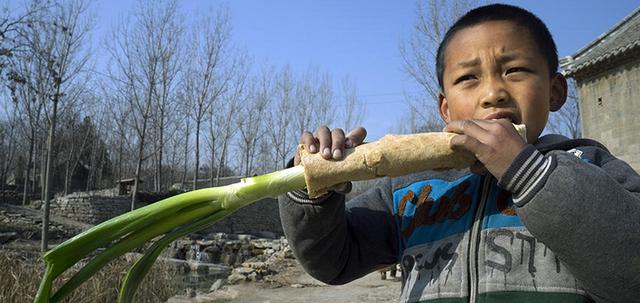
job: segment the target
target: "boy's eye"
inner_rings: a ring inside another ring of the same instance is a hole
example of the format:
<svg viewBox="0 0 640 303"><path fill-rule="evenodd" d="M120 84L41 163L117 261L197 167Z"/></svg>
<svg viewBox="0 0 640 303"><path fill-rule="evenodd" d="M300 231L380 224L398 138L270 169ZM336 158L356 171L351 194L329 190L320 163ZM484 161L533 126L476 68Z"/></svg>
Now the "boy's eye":
<svg viewBox="0 0 640 303"><path fill-rule="evenodd" d="M454 85L462 82L475 79L475 76L471 75L464 75L458 78L454 81Z"/></svg>
<svg viewBox="0 0 640 303"><path fill-rule="evenodd" d="M530 70L524 67L512 67L514 68L510 68L506 71L506 75L507 74L518 72L527 72Z"/></svg>

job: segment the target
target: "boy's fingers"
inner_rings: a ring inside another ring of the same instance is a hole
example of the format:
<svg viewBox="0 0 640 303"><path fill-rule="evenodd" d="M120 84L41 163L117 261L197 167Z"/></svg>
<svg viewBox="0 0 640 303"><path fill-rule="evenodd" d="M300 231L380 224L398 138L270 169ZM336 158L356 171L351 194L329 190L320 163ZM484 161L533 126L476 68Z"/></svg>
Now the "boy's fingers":
<svg viewBox="0 0 640 303"><path fill-rule="evenodd" d="M323 126L317 129L316 134L315 134L319 144L319 151L323 158L328 159L332 158L331 157L331 147L332 145L331 140L332 142L331 134L328 127L327 126Z"/></svg>
<svg viewBox="0 0 640 303"><path fill-rule="evenodd" d="M367 133L366 129L362 127L357 127L349 132L346 136L345 146L348 148L351 148L359 145L363 143Z"/></svg>
<svg viewBox="0 0 640 303"><path fill-rule="evenodd" d="M345 142L345 137L344 132L341 128L336 128L331 131L332 147L331 146L332 155L333 159L339 160L343 158Z"/></svg>
<svg viewBox="0 0 640 303"><path fill-rule="evenodd" d="M305 147L305 149L311 153L316 153L318 150L316 144L316 140L312 134L307 131L302 134L301 138L301 142Z"/></svg>
<svg viewBox="0 0 640 303"><path fill-rule="evenodd" d="M469 135L478 138L483 135L487 133L487 130L481 126L487 123L487 121L479 120L459 120L451 122L445 127L443 131Z"/></svg>
<svg viewBox="0 0 640 303"><path fill-rule="evenodd" d="M477 139L469 135L463 134L452 137L449 143L451 148L455 150L461 149L461 148L469 151L473 153L476 157L480 154L483 154L483 150L486 146L481 142Z"/></svg>

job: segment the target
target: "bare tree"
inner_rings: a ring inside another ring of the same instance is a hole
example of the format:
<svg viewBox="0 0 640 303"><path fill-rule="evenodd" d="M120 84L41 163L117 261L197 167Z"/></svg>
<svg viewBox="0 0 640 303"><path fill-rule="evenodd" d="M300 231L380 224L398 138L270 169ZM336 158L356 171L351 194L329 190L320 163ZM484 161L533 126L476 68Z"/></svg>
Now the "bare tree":
<svg viewBox="0 0 640 303"><path fill-rule="evenodd" d="M8 3L2 6L0 14L0 81L4 81L6 72L6 78L10 86L16 82L21 82L20 80L24 75L15 72L11 67L15 65L14 57L29 53L31 49L27 40L24 36L25 30L33 25L34 21L37 20L37 14L43 12L47 7L47 3L34 1L26 4L24 8L13 8L5 7Z"/></svg>
<svg viewBox="0 0 640 303"><path fill-rule="evenodd" d="M200 133L203 120L209 112L226 88L230 77L225 65L225 61L229 47L230 25L228 10L220 10L214 20L206 18L193 29L193 36L191 40L195 45L195 53L191 53L192 65L187 68L186 81L186 93L193 105L193 116L195 124L195 164L193 190L197 189L197 184L200 161Z"/></svg>
<svg viewBox="0 0 640 303"><path fill-rule="evenodd" d="M153 122L156 138L154 141L155 147L155 166L154 183L155 191L160 191L162 186L162 179L163 153L165 142L165 135L168 125L173 121L168 121L172 116L170 114L176 106L175 97L177 91L178 77L182 63L181 51L182 38L184 31L184 27L179 17L168 15L160 21L165 23L163 25L162 34L157 38L159 39L158 50L160 55L158 88L155 89L156 94L155 101L155 114L153 117Z"/></svg>
<svg viewBox="0 0 640 303"><path fill-rule="evenodd" d="M287 158L292 144L288 140L290 136L296 136L296 134L290 134L289 132L292 119L294 100L295 84L290 66L286 65L277 75L274 101L268 112L268 116L266 120L267 125L266 132L268 136L275 153L275 161L273 161L273 169L283 168L286 164Z"/></svg>
<svg viewBox="0 0 640 303"><path fill-rule="evenodd" d="M572 79L569 79L568 84L568 94L566 102L559 111L551 113L549 119L548 127L551 132L563 135L572 138L579 138L582 136L581 127L579 101L579 95L576 82Z"/></svg>
<svg viewBox="0 0 640 303"><path fill-rule="evenodd" d="M438 47L449 27L464 13L482 2L474 0L457 0L453 1L443 0L417 0L416 3L414 31L409 39L400 43L400 53L404 63L404 70L415 82L421 90L416 94L409 94L407 101L411 111L417 114L419 120L429 121L436 106L437 97L440 90L438 83L438 76L435 69L436 56Z"/></svg>
<svg viewBox="0 0 640 303"><path fill-rule="evenodd" d="M220 185L220 178L225 171L227 163L227 157L230 143L236 131L235 125L242 105L248 100L247 79L251 63L245 54L240 53L234 60L233 76L229 82L229 86L220 99L225 101L212 110L211 129L211 141L216 144L212 145L211 169L211 186L216 186ZM214 150L217 147L220 151L217 156L217 164Z"/></svg>
<svg viewBox="0 0 640 303"><path fill-rule="evenodd" d="M16 131L19 119L17 107L12 104L3 108L5 112L2 114L8 119L5 121L0 121L0 190L3 190L7 180L9 173L15 166L14 158L16 154L17 136Z"/></svg>
<svg viewBox="0 0 640 303"><path fill-rule="evenodd" d="M138 2L135 13L131 13L133 20L121 23L113 32L107 47L112 59L116 64L116 71L110 71L111 78L115 80L113 84L119 97L128 102L132 125L136 132L137 157L135 169L134 184L131 197L131 210L135 209L135 204L140 185L143 162L149 157L155 155L156 149L145 152L145 147L148 137L154 106L158 100L167 97L167 91L157 91L164 87L169 88L173 74L170 73L167 58L175 46L175 25L177 6L175 0L159 3L148 3ZM167 74L163 74L163 67Z"/></svg>
<svg viewBox="0 0 640 303"><path fill-rule="evenodd" d="M51 183L53 171L55 133L59 103L63 101L75 100L81 90L77 88L77 83L84 71L83 69L89 58L89 52L84 45L92 25L88 13L88 3L79 1L54 2L48 10L37 14L30 21L30 31L24 36L39 65L44 76L40 85L44 85L38 94L45 96L50 103L48 119L48 132L44 190L43 224L41 249L46 252L48 245L49 202L51 191Z"/></svg>
<svg viewBox="0 0 640 303"><path fill-rule="evenodd" d="M114 85L112 90L110 87L104 87L102 95L105 96L103 100L106 105L107 116L109 117L110 128L114 130L111 134L110 139L113 146L117 146L117 150L113 152L113 159L115 163L115 169L113 183L118 180L123 180L127 164L126 155L130 154L134 149L130 138L135 137L131 132L130 122L132 119L129 105L124 96L115 89L119 86Z"/></svg>
<svg viewBox="0 0 640 303"><path fill-rule="evenodd" d="M334 98L332 80L329 74L325 72L321 77L315 92L311 100L313 107L313 116L312 123L317 126L324 125L331 125L334 119L336 111L334 107L333 98Z"/></svg>
<svg viewBox="0 0 640 303"><path fill-rule="evenodd" d="M28 141L28 149L26 159L24 175L23 197L22 202L25 206L28 202L29 196L31 191L35 190L36 180L35 176L37 160L36 153L36 146L38 135L41 130L41 121L44 104L43 96L37 92L43 89L35 86L43 85L42 74L35 71L43 69L38 64L34 64L35 60L33 53L25 53L20 56L15 56L9 61L12 68L13 78L10 88L12 97L21 118L21 129L24 134L24 138Z"/></svg>
<svg viewBox="0 0 640 303"><path fill-rule="evenodd" d="M404 134L427 132L441 132L445 125L444 123L435 111L427 114L429 115L426 120L421 116L420 116L414 111L409 111L407 115L405 116L396 124L397 126L394 130L394 132L399 133L406 133Z"/></svg>
<svg viewBox="0 0 640 303"><path fill-rule="evenodd" d="M92 123L89 117L86 117L80 121L79 113L71 113L71 117L68 118L61 121L66 131L63 131L59 140L65 142L65 147L63 151L65 155L65 168L63 193L66 195L70 192L71 180L74 175L83 155L91 143L93 134L92 129Z"/></svg>
<svg viewBox="0 0 640 303"><path fill-rule="evenodd" d="M184 120L183 128L180 130L183 131L183 144L184 148L183 161L183 171L181 183L181 188L185 188L187 177L188 172L189 156L189 146L191 130L190 126L190 113L189 102L184 101L184 96L181 97L183 107L182 109Z"/></svg>
<svg viewBox="0 0 640 303"><path fill-rule="evenodd" d="M240 138L239 146L242 157L241 164L243 175L248 176L255 173L254 161L257 153L259 152L258 145L264 130L264 123L262 123L269 105L274 96L274 87L273 78L271 70L267 69L261 72L250 89L249 99L244 102L239 117L237 121Z"/></svg>
<svg viewBox="0 0 640 303"><path fill-rule="evenodd" d="M295 92L294 114L293 123L293 132L298 135L305 131L317 129L320 125L330 125L333 120L334 109L333 108L333 92L330 78L328 74L321 75L317 68L309 67L302 78L297 81Z"/></svg>
<svg viewBox="0 0 640 303"><path fill-rule="evenodd" d="M343 113L342 120L345 130L348 131L361 124L366 109L364 101L359 96L356 83L350 77L344 77L341 82L341 90L342 94L341 99L343 100L341 112Z"/></svg>
<svg viewBox="0 0 640 303"><path fill-rule="evenodd" d="M105 168L107 168L107 150L105 140L108 136L105 130L110 130L107 124L108 111L102 99L98 99L95 105L89 113L89 117L94 117L92 120L94 127L94 131L90 147L89 145L90 155L87 162L88 171L85 186L85 190L88 191L97 188L102 188L105 175Z"/></svg>

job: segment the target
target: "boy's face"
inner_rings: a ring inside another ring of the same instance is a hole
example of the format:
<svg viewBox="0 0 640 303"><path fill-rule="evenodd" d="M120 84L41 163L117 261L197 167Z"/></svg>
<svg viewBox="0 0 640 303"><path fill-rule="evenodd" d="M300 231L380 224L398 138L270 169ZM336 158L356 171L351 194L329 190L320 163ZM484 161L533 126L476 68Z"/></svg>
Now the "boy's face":
<svg viewBox="0 0 640 303"><path fill-rule="evenodd" d="M442 118L448 123L454 120L479 119L495 119L506 118L517 124L525 124L527 128L527 141L533 143L541 133L547 122L549 111L559 110L566 98L566 81L560 73L550 77L546 61L528 30L509 21L488 21L460 30L453 36L445 50L443 78L443 91L439 97L439 108Z"/></svg>

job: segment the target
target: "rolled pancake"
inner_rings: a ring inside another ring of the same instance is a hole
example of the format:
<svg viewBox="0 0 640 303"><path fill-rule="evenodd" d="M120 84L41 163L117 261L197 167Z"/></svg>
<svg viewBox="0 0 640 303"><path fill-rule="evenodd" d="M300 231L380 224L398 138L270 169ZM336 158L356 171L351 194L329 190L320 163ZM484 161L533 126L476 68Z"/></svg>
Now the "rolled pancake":
<svg viewBox="0 0 640 303"><path fill-rule="evenodd" d="M393 177L428 170L460 169L471 166L477 159L470 151L454 151L449 146L449 141L457 134L444 132L433 132L406 135L386 135L377 141L361 145L354 148L345 150L345 156L343 160L326 160L318 153L312 154L307 151L301 143L298 147L298 151L301 157L301 163L304 167L305 179L309 196L314 198L326 193L331 186L348 181L364 180L387 176ZM526 139L526 130L524 125L514 125L521 136Z"/></svg>

